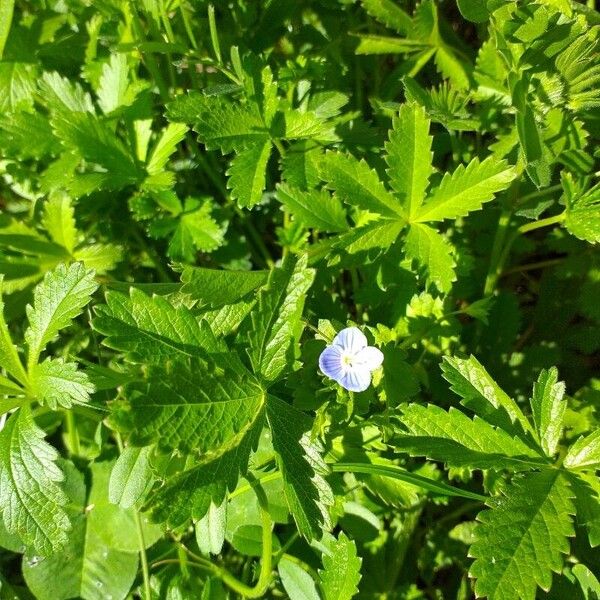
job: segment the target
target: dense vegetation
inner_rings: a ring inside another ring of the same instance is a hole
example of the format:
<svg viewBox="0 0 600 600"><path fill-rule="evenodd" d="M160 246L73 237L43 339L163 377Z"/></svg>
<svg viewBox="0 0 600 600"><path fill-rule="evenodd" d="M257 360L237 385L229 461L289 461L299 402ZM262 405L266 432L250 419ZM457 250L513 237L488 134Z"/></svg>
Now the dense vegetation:
<svg viewBox="0 0 600 600"><path fill-rule="evenodd" d="M600 185L597 180L600 131L600 15L588 4L567 0L231 0L210 5L202 0L0 0L0 599L64 600L283 598L298 600L400 599L587 600L600 597L600 253Z"/></svg>

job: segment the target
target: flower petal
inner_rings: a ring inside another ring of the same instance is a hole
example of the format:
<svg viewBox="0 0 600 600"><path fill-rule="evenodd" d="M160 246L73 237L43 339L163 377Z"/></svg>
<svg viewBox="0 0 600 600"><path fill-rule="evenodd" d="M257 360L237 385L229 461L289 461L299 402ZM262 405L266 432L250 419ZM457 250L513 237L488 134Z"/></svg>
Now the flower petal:
<svg viewBox="0 0 600 600"><path fill-rule="evenodd" d="M339 346L333 345L325 348L319 358L319 368L328 377L337 381L344 373L344 367L342 361L343 349Z"/></svg>
<svg viewBox="0 0 600 600"><path fill-rule="evenodd" d="M343 375L337 380L340 385L349 391L358 392L365 391L369 386L371 382L371 374L368 368L360 366L357 366L347 369Z"/></svg>
<svg viewBox="0 0 600 600"><path fill-rule="evenodd" d="M383 353L376 347L369 346L359 351L355 356L354 360L354 364L364 367L372 371L380 367L383 361L384 357Z"/></svg>
<svg viewBox="0 0 600 600"><path fill-rule="evenodd" d="M358 327L349 327L340 331L333 340L333 345L343 348L348 354L355 354L367 346L368 342L366 337Z"/></svg>

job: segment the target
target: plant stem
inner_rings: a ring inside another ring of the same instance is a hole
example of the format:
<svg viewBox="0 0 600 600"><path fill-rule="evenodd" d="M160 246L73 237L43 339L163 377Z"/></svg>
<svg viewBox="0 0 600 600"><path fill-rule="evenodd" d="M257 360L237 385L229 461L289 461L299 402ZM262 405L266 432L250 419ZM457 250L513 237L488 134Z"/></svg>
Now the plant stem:
<svg viewBox="0 0 600 600"><path fill-rule="evenodd" d="M80 455L80 442L75 420L75 415L71 409L67 409L65 412L66 420L66 425L70 448L73 455Z"/></svg>
<svg viewBox="0 0 600 600"><path fill-rule="evenodd" d="M504 209L501 214L499 219L498 226L493 243L488 271L486 276L483 294L484 298L493 292L498 275L498 260L502 252L502 247L508 231L508 228L512 214L512 210Z"/></svg>

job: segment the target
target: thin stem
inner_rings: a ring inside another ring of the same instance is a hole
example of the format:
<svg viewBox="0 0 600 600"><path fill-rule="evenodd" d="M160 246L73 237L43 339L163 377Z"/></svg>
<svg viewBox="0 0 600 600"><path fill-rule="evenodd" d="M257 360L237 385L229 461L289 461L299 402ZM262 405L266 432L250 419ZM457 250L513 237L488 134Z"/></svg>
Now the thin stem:
<svg viewBox="0 0 600 600"><path fill-rule="evenodd" d="M80 442L74 415L73 411L69 409L65 411L66 421L66 425L69 442L70 449L72 454L76 456L80 454Z"/></svg>
<svg viewBox="0 0 600 600"><path fill-rule="evenodd" d="M517 265L505 270L501 273L500 277L504 277L510 274L519 272L523 272L541 269L559 264L564 261L564 258L554 258L527 264Z"/></svg>
<svg viewBox="0 0 600 600"><path fill-rule="evenodd" d="M509 223L512 216L512 210L503 210L500 216L496 232L493 243L488 271L486 276L483 294L485 297L492 294L499 274L498 267L499 269L498 261L502 251L503 244L507 235Z"/></svg>
<svg viewBox="0 0 600 600"><path fill-rule="evenodd" d="M279 471L275 471L277 472L270 473L260 478L256 478L248 484L240 487L235 490L229 494L228 499L230 500L249 491L254 489L258 486L281 478L283 474Z"/></svg>

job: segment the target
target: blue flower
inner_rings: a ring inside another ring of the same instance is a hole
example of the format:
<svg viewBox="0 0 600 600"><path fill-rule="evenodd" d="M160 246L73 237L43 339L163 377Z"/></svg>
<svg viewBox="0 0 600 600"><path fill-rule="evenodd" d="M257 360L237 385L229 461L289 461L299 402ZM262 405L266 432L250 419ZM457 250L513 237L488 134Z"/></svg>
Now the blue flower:
<svg viewBox="0 0 600 600"><path fill-rule="evenodd" d="M382 352L377 348L369 346L365 335L356 327L350 327L344 329L337 334L331 345L326 347L319 357L319 368L328 377L334 380L347 390L355 392L361 392L367 389L371 382L371 372L381 366L384 357Z"/></svg>

